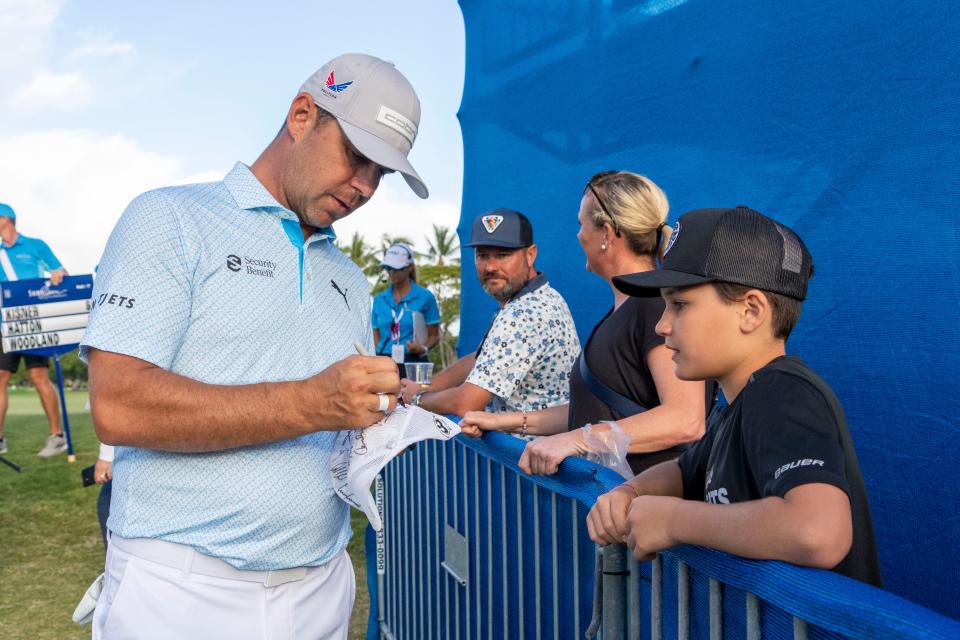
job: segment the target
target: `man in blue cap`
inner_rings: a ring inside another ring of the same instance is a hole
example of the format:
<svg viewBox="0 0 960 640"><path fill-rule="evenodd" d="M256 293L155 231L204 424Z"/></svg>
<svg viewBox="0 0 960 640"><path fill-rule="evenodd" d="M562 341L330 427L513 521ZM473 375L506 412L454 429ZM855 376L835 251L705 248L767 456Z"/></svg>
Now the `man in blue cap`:
<svg viewBox="0 0 960 640"><path fill-rule="evenodd" d="M475 352L462 358L435 377L428 390L419 393L416 385L408 380L403 382L405 398L434 412L462 415L470 410L513 411L524 412L540 410L566 403L569 399L569 374L574 360L581 350L571 313L561 295L548 284L545 275L536 271L534 264L537 252L529 219L520 212L501 208L480 215L474 221L470 242L463 246L475 248L475 266L483 289L499 302L501 308ZM527 437L525 421L518 435Z"/></svg>
<svg viewBox="0 0 960 640"><path fill-rule="evenodd" d="M0 282L42 278L48 273L52 285L59 285L66 273L59 261L44 241L19 234L16 228L16 214L11 206L0 203ZM42 457L49 457L67 450L67 445L60 427L57 397L48 376L49 358L29 355L23 356L19 353L0 353L0 455L8 450L3 433L3 424L8 404L7 385L12 374L16 372L22 358L28 371L31 382L36 388L49 423L50 434L38 455Z"/></svg>

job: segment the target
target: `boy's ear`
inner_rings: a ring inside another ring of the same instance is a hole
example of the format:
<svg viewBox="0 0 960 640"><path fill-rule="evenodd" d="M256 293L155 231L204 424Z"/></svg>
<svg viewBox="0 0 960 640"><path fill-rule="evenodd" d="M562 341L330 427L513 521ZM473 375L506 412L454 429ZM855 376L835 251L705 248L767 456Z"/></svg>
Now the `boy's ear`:
<svg viewBox="0 0 960 640"><path fill-rule="evenodd" d="M741 331L746 334L751 334L771 322L771 317L772 309L769 300L763 292L755 289L751 289L745 293L744 297L740 301L741 308L740 327Z"/></svg>

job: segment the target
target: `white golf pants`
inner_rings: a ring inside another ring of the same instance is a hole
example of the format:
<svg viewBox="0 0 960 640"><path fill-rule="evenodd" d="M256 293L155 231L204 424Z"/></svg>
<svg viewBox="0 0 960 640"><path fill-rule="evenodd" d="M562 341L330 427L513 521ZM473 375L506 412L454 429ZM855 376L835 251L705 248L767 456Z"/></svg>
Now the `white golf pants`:
<svg viewBox="0 0 960 640"><path fill-rule="evenodd" d="M113 535L108 548L103 591L98 600L93 620L93 640L281 640L346 639L355 590L355 576L346 550L323 566L275 571L240 571L217 559L202 555L183 545L144 539L127 540Z"/></svg>

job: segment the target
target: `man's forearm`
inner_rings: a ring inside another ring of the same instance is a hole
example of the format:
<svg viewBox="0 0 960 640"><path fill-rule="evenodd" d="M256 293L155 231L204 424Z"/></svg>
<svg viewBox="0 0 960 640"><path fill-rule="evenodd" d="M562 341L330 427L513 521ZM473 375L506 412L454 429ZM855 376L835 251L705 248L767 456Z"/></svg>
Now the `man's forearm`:
<svg viewBox="0 0 960 640"><path fill-rule="evenodd" d="M475 354L471 353L461 358L442 371L433 376L430 387L430 391L439 391L456 387L465 382L475 363Z"/></svg>
<svg viewBox="0 0 960 640"><path fill-rule="evenodd" d="M386 392L396 378L395 364L390 372L370 374L361 370L372 362L378 367L393 365L387 358L353 358L351 363L338 365L307 380L243 385L210 385L178 375L131 357L91 349L90 356L91 409L98 438L108 444L177 451L211 451L289 439L320 430L335 430L372 424L382 413L375 412L377 397L363 386L368 379ZM349 393L337 390L352 389Z"/></svg>
<svg viewBox="0 0 960 640"><path fill-rule="evenodd" d="M137 376L139 392L117 381L101 381L91 375L91 410L98 438L108 444L177 451L212 451L297 437L314 430L297 411L295 383L267 383L237 386L208 385L159 369L144 372Z"/></svg>
<svg viewBox="0 0 960 640"><path fill-rule="evenodd" d="M492 397L489 392L470 383L464 383L459 386L441 391L429 391L423 394L420 399L420 407L439 414L454 414L462 417L467 411L479 411L484 409Z"/></svg>

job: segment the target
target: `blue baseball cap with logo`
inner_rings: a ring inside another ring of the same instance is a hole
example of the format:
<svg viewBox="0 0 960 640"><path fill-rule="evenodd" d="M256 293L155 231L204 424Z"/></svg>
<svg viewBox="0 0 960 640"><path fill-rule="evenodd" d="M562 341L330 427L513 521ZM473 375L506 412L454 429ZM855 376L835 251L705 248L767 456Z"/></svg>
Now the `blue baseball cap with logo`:
<svg viewBox="0 0 960 640"><path fill-rule="evenodd" d="M524 214L511 209L499 208L480 215L474 220L470 241L463 246L468 247L487 246L516 249L528 247L533 244L533 229L529 220Z"/></svg>
<svg viewBox="0 0 960 640"><path fill-rule="evenodd" d="M8 205L0 202L0 217L6 217L12 220L16 220L16 215L13 209Z"/></svg>

